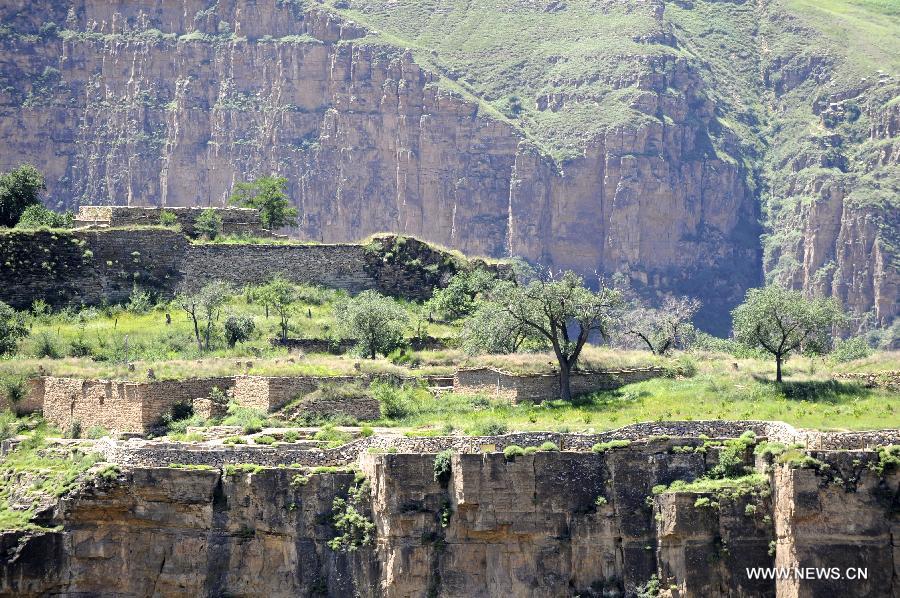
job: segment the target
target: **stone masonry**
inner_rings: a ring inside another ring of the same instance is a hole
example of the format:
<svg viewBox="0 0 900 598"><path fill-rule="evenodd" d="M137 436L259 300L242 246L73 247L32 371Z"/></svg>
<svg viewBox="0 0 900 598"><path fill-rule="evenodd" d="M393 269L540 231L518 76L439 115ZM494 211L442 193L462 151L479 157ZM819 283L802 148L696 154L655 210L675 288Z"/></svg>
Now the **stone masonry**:
<svg viewBox="0 0 900 598"><path fill-rule="evenodd" d="M269 231L263 228L258 210L246 208L226 207L205 208L201 207L164 207L118 206L81 206L75 218L75 227L97 226L118 227L151 226L160 225L161 213L164 211L174 215L183 232L192 237L196 236L194 226L197 219L203 212L209 209L214 210L222 220L224 234L268 235Z"/></svg>
<svg viewBox="0 0 900 598"><path fill-rule="evenodd" d="M454 376L454 388L460 390L476 391L502 395L511 399L514 403L523 402L537 402L559 397L559 382L557 374L516 374L489 367L459 369ZM573 394L582 394L618 388L624 385L639 382L664 375L663 368L649 367L597 372L573 372L570 381Z"/></svg>

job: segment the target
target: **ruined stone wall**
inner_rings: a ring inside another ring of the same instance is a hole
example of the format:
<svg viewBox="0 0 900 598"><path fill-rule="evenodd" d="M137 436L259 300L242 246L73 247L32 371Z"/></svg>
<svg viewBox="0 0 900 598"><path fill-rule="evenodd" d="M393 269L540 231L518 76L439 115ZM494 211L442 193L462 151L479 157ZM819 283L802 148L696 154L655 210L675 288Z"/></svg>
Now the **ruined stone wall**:
<svg viewBox="0 0 900 598"><path fill-rule="evenodd" d="M376 279L367 271L365 248L360 245L302 245L274 244L260 245L238 244L199 244L189 246L183 265L183 285L186 290L195 290L212 281L226 281L238 287L249 284L264 284L279 275L294 283L318 284L323 286L345 290L353 294L377 287Z"/></svg>
<svg viewBox="0 0 900 598"><path fill-rule="evenodd" d="M23 231L0 231L0 300L20 309L26 309L39 298L56 307L126 301L136 285L169 296L179 290L194 291L211 281L225 281L237 287L266 283L279 275L295 283L315 284L344 290L352 294L371 289L392 296L415 300L429 299L435 287L445 285L459 269L479 265L492 269L500 275L509 275L506 268L458 258L414 239L384 237L367 244L201 244L193 243L180 231L161 227Z"/></svg>
<svg viewBox="0 0 900 598"><path fill-rule="evenodd" d="M206 209L211 209L222 219L222 234L269 234L262 226L258 210L246 208L228 207L205 208L201 207L174 207L168 208L132 206L80 206L75 218L75 227L89 226L129 227L134 226L153 226L160 225L161 212L165 211L175 216L176 222L184 233L190 236L196 236L194 226L197 219Z"/></svg>
<svg viewBox="0 0 900 598"><path fill-rule="evenodd" d="M170 292L176 286L188 241L184 235L176 231L159 228L135 228L106 230L0 231L0 300L18 309L27 309L38 298L55 307L67 305L98 304L104 301L115 303L127 300L135 285Z"/></svg>
<svg viewBox="0 0 900 598"><path fill-rule="evenodd" d="M264 412L271 412L283 406L291 401L314 391L325 384L350 384L361 381L362 377L352 376L336 376L332 377L312 376L240 376L235 379L233 394L233 399L241 405L257 409Z"/></svg>
<svg viewBox="0 0 900 598"><path fill-rule="evenodd" d="M84 431L95 426L121 432L142 433L154 425L177 404L191 405L194 399L208 397L215 387L226 392L234 383L233 378L211 378L180 381L161 381L142 383L102 380L87 380L71 378L45 377L43 381L43 415L50 422L62 430L70 430L76 421Z"/></svg>
<svg viewBox="0 0 900 598"><path fill-rule="evenodd" d="M508 397L514 402L536 402L559 397L559 382L557 374L515 374L492 368L468 368L458 370L454 377L454 389L497 393ZM618 388L624 385L634 383L664 375L664 369L651 367L598 372L572 372L570 382L573 394L582 394Z"/></svg>

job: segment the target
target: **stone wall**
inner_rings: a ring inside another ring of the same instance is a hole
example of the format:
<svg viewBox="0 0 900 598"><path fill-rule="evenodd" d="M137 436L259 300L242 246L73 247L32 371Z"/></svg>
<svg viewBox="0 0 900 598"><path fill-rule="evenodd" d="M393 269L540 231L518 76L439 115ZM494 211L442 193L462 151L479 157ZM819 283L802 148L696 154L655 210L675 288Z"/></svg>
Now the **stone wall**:
<svg viewBox="0 0 900 598"><path fill-rule="evenodd" d="M459 369L454 376L454 389L461 390L489 392L509 397L514 402L538 402L559 397L559 382L557 374L512 374L493 367ZM573 372L570 381L572 391L574 395L614 389L629 384L661 376L666 372L662 368L650 367L598 372Z"/></svg>
<svg viewBox="0 0 900 598"><path fill-rule="evenodd" d="M396 297L419 300L429 298L435 287L445 285L458 268L467 267L480 262L469 263L414 239L401 239L391 236L380 238L369 244L310 244L288 243L240 244L195 244L177 230L160 227L22 231L0 231L0 300L18 309L26 309L39 298L55 307L125 302L136 285L169 296L182 289L192 291L211 281L221 280L237 286L266 283L279 274L294 283L307 283L345 290L352 294L371 289ZM507 268L483 264L503 275L508 275Z"/></svg>
<svg viewBox="0 0 900 598"><path fill-rule="evenodd" d="M196 236L194 226L197 219L205 210L212 209L222 219L222 234L268 235L269 231L263 228L258 210L245 208L229 207L204 208L200 207L162 207L120 206L80 206L75 218L75 227L92 226L124 227L160 225L161 212L165 211L175 216L176 222L184 233L190 236Z"/></svg>
<svg viewBox="0 0 900 598"><path fill-rule="evenodd" d="M244 406L250 407L265 412L275 411L291 401L312 392L326 384L352 384L361 381L362 377L352 376L318 377L314 376L240 376L235 379L234 389L232 393L235 401Z"/></svg>
<svg viewBox="0 0 900 598"><path fill-rule="evenodd" d="M0 300L18 309L28 309L38 298L57 308L67 305L98 304L104 301L115 303L126 301L135 285L170 293L176 288L188 241L184 235L174 230L158 228L130 229L52 231L0 231Z"/></svg>
<svg viewBox="0 0 900 598"><path fill-rule="evenodd" d="M353 294L377 287L377 282L367 269L366 252L364 246L351 244L329 245L272 244L198 244L189 246L183 265L183 285L188 290L195 290L212 281L226 281L238 287L249 284L264 284L279 275L292 282L314 284L345 290Z"/></svg>
<svg viewBox="0 0 900 598"><path fill-rule="evenodd" d="M76 421L84 432L95 426L120 432L143 433L159 422L160 418L178 404L192 405L194 399L209 397L214 387L226 392L234 383L234 378L210 378L179 381L159 381L142 383L102 380L87 380L71 378L45 377L43 381L43 414L46 419L61 430L70 430Z"/></svg>

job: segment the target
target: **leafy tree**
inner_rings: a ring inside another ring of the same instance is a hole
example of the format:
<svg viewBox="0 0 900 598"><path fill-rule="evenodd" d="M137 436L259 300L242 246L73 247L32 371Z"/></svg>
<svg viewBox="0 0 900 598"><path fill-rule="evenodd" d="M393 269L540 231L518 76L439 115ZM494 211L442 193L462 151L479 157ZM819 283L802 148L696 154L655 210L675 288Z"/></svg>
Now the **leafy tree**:
<svg viewBox="0 0 900 598"><path fill-rule="evenodd" d="M535 280L525 286L519 286L511 282L501 282L491 294L492 301L515 321L526 325L550 343L558 362L559 368L560 398L569 402L572 398L570 380L571 371L576 367L579 356L591 333L596 332L605 338L609 336L613 320L623 303L621 292L603 287L596 293L585 287L582 278L568 270L559 279Z"/></svg>
<svg viewBox="0 0 900 598"><path fill-rule="evenodd" d="M15 352L19 340L27 336L28 332L24 313L18 312L5 303L0 302L0 355L5 355Z"/></svg>
<svg viewBox="0 0 900 598"><path fill-rule="evenodd" d="M43 176L34 166L23 164L17 168L0 176L0 226L11 227L16 225L26 208L32 205L40 204L40 194L47 188Z"/></svg>
<svg viewBox="0 0 900 598"><path fill-rule="evenodd" d="M445 288L435 288L432 297L427 303L427 307L440 318L444 320L457 320L470 315L476 310L478 297L488 291L499 282L494 275L483 269L474 269L476 270L459 272L451 279Z"/></svg>
<svg viewBox="0 0 900 598"><path fill-rule="evenodd" d="M663 355L674 348L683 348L685 341L685 335L694 329L691 322L701 305L698 300L687 297L667 297L659 308L652 308L639 304L635 305L626 315L626 324L625 329L627 333L634 336L647 346L653 354Z"/></svg>
<svg viewBox="0 0 900 598"><path fill-rule="evenodd" d="M223 229L223 223L221 215L215 210L211 208L203 210L194 223L194 230L196 234L210 240L216 239L221 233Z"/></svg>
<svg viewBox="0 0 900 598"><path fill-rule="evenodd" d="M358 341L357 350L362 354L374 359L378 353L386 355L404 344L403 333L408 323L408 314L397 302L374 291L369 290L338 304L336 308L336 317L346 335Z"/></svg>
<svg viewBox="0 0 900 598"><path fill-rule="evenodd" d="M288 336L290 319L294 312L295 306L299 299L298 287L281 277L277 277L269 283L258 289L258 299L272 309L278 314L282 340L286 340Z"/></svg>
<svg viewBox="0 0 900 598"><path fill-rule="evenodd" d="M225 282L217 281L208 284L201 288L197 293L188 295L182 294L176 297L176 301L192 320L195 337L200 352L210 349L216 322L218 319L221 308L230 299L231 287Z"/></svg>
<svg viewBox="0 0 900 598"><path fill-rule="evenodd" d="M254 320L251 317L232 314L226 318L224 325L225 336L229 348L233 348L239 342L244 342L249 340L255 328Z"/></svg>
<svg viewBox="0 0 900 598"><path fill-rule="evenodd" d="M770 285L764 288L749 290L743 303L732 312L734 333L738 341L751 347L761 348L776 358L776 382L782 382L782 364L794 351L801 350L813 353L827 352L830 348L832 327L843 324L845 317L839 304L832 298L806 299L800 291L785 289L776 285Z"/></svg>
<svg viewBox="0 0 900 598"><path fill-rule="evenodd" d="M40 204L31 204L24 210L15 227L19 229L58 228L71 228L74 224L74 217L72 213L68 212L61 214L50 210Z"/></svg>
<svg viewBox="0 0 900 598"><path fill-rule="evenodd" d="M260 218L263 225L272 230L286 226L296 224L298 210L290 206L290 202L285 192L288 180L284 177L264 176L249 182L243 182L236 184L234 192L229 201L235 205L257 209L260 213Z"/></svg>
<svg viewBox="0 0 900 598"><path fill-rule="evenodd" d="M493 354L508 354L518 352L526 342L540 344L542 338L531 326L516 318L501 307L494 303L486 302L479 306L473 315L466 319L460 333L462 348L471 355L486 353Z"/></svg>

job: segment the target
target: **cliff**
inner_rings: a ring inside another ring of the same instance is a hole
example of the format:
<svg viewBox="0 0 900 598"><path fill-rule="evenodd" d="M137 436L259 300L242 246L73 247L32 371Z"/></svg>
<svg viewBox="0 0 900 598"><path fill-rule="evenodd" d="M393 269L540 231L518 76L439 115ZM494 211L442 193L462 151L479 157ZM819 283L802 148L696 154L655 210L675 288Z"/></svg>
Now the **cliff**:
<svg viewBox="0 0 900 598"><path fill-rule="evenodd" d="M301 219L295 235L328 242L355 240L380 230L408 233L474 254L517 255L551 266L607 275L621 271L649 298L668 291L698 296L705 302L700 324L722 333L730 307L764 275L818 293L834 294L876 324L888 324L897 313L897 219L889 217L896 197L896 85L891 51L896 40L896 15L886 14L871 63L854 62L818 12L774 0L755 3L590 1L452 3L440 11L414 0L318 3L295 0L153 2L133 3L87 0L66 4L17 0L0 7L2 56L0 60L0 168L31 160L48 175L50 203L61 208L82 204L223 205L235 182L272 171L287 176ZM834 118L814 123L838 101L859 106L845 132ZM849 27L882 17L860 10L843 21ZM874 63L890 71L877 77Z"/></svg>
<svg viewBox="0 0 900 598"><path fill-rule="evenodd" d="M435 454L363 454L357 472L233 466L221 470L132 467L89 481L44 512L37 522L57 529L0 533L0 595L99 594L112 590L128 595L335 596L633 596L655 583L661 596L819 596L827 588L836 595L881 596L897 594L892 562L898 556L891 540L896 523L899 474L873 470L878 458L870 451L820 451L809 465L770 464L767 482L744 491L688 490L658 494L653 486L697 479L717 463L717 450L695 451L700 441L644 441L602 453L544 452L507 458L502 454L454 454L446 476L435 476ZM836 581L749 579L746 567L867 567L869 579Z"/></svg>

